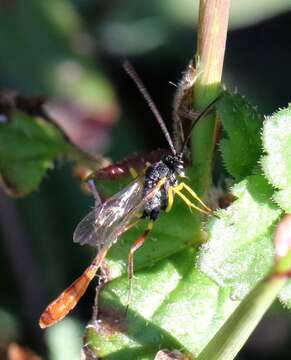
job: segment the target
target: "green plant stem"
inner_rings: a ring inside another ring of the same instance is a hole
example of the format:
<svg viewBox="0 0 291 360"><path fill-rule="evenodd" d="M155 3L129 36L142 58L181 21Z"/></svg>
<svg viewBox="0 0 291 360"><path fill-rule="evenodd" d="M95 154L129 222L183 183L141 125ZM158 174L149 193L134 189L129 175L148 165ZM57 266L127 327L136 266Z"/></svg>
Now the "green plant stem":
<svg viewBox="0 0 291 360"><path fill-rule="evenodd" d="M255 288L242 302L219 331L200 354L196 360L230 360L234 359L265 313L273 302L286 281L286 278L273 276L267 280L260 283Z"/></svg>
<svg viewBox="0 0 291 360"><path fill-rule="evenodd" d="M194 87L194 109L202 109L212 101L219 93L224 57L225 48L229 14L230 0L200 0L197 50L196 57L196 67L199 75ZM192 156L194 167L193 179L195 191L203 197L211 182L211 173L213 153L215 142L215 133L216 123L213 115L206 118L197 125L193 132L191 141L192 145Z"/></svg>

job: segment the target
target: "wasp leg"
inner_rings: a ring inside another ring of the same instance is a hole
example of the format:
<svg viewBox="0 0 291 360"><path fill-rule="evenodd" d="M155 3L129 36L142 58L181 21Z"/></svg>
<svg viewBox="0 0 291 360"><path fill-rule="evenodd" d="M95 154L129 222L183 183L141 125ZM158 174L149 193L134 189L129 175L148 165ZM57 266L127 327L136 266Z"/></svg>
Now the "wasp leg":
<svg viewBox="0 0 291 360"><path fill-rule="evenodd" d="M96 286L94 303L93 308L91 321L92 323L96 322L98 318L99 306L99 298L102 288L109 280L109 269L106 264L107 263L102 263L102 264L100 267L100 273L99 278L98 285Z"/></svg>
<svg viewBox="0 0 291 360"><path fill-rule="evenodd" d="M136 179L138 177L138 173L137 172L134 168L130 167L129 169L130 175L134 178L132 179Z"/></svg>
<svg viewBox="0 0 291 360"><path fill-rule="evenodd" d="M168 190L168 204L166 210L165 208L165 212L169 212L172 208L174 200L174 190L172 186L170 186Z"/></svg>
<svg viewBox="0 0 291 360"><path fill-rule="evenodd" d="M205 213L203 214L209 215L209 211L203 210L205 209L200 208L194 204L183 194L176 188L173 188L173 190L187 205L191 208L193 208L200 212Z"/></svg>
<svg viewBox="0 0 291 360"><path fill-rule="evenodd" d="M175 188L179 191L182 191L184 189L188 191L192 196L195 199L210 213L213 211L198 197L198 196L193 190L192 188L185 183L183 182L182 182Z"/></svg>
<svg viewBox="0 0 291 360"><path fill-rule="evenodd" d="M185 107L184 107L180 109L179 108L178 115L183 118L191 121L194 122L200 117L202 112L194 111L190 110ZM205 112L203 112L203 116L205 116L205 117L209 115L213 112L214 112L214 108L213 107L211 108L207 108Z"/></svg>
<svg viewBox="0 0 291 360"><path fill-rule="evenodd" d="M140 173L142 174L137 173L139 172L137 171L132 167L129 168L130 175L134 178L132 179L136 179L139 175L143 174L144 175L148 167L151 166L151 163L147 162L146 161L145 166L144 170Z"/></svg>
<svg viewBox="0 0 291 360"><path fill-rule="evenodd" d="M95 202L95 207L98 207L101 203L101 199L95 185L94 180L90 179L89 179L87 183L88 184L88 188L92 195L93 195Z"/></svg>
<svg viewBox="0 0 291 360"><path fill-rule="evenodd" d="M129 286L127 304L125 313L127 313L129 305L131 300L132 290L133 269L133 257L135 252L142 246L153 227L153 221L150 221L146 229L140 237L136 240L131 248L129 253L128 256L128 276Z"/></svg>

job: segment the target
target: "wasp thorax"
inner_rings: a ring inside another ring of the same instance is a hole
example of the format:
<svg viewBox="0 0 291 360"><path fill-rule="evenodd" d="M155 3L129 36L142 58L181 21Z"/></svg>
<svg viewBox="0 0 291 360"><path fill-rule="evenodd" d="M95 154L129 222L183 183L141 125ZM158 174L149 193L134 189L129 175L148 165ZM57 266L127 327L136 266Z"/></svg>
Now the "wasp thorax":
<svg viewBox="0 0 291 360"><path fill-rule="evenodd" d="M173 171L177 173L179 176L184 177L185 177L185 169L183 160L178 156L176 155L169 155L165 157L164 161L167 166Z"/></svg>

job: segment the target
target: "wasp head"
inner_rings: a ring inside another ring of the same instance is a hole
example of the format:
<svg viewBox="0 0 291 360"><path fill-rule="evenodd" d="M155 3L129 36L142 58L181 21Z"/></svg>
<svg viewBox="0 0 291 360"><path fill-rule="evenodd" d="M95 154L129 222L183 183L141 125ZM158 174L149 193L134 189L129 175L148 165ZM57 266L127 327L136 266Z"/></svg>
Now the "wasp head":
<svg viewBox="0 0 291 360"><path fill-rule="evenodd" d="M185 172L184 162L180 156L176 155L169 155L165 157L164 161L167 166L181 177L186 177Z"/></svg>

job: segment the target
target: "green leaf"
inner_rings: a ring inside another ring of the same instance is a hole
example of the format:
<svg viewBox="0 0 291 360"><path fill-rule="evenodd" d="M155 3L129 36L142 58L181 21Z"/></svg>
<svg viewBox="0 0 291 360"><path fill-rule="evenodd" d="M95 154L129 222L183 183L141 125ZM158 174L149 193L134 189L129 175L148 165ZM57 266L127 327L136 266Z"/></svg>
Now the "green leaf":
<svg viewBox="0 0 291 360"><path fill-rule="evenodd" d="M263 146L266 153L261 162L263 170L268 180L274 187L280 189L274 194L274 199L279 205L283 209L287 212L291 212L291 104L288 108L280 110L270 117L267 117L264 123L263 134Z"/></svg>
<svg viewBox="0 0 291 360"><path fill-rule="evenodd" d="M271 116L265 119L263 131L263 145L266 155L262 157L261 164L266 177L273 186L279 190L275 192L273 198L280 207L287 212L291 212L291 129L291 107L289 104L288 108L280 110ZM291 281L288 281L286 285L279 294L280 301L289 308L291 308Z"/></svg>
<svg viewBox="0 0 291 360"><path fill-rule="evenodd" d="M237 180L241 180L245 177L252 174L254 168L258 163L261 153L261 140L259 135L261 130L262 123L262 119L254 107L251 106L243 97L238 94L232 94L225 92L217 105L217 110L224 129L227 135L227 138L222 139L220 143L220 147L225 166L228 172Z"/></svg>
<svg viewBox="0 0 291 360"><path fill-rule="evenodd" d="M197 355L214 334L237 305L237 303L229 298L229 290L220 288L194 267L196 253L190 250L185 250L167 258L161 261L154 266L136 273L133 286L133 295L127 317L124 316L124 307L127 301L128 287L127 275L109 283L102 293L100 304L100 320L88 326L85 342L94 354L106 359L153 359L156 352L162 348L181 350L185 353L190 353Z"/></svg>
<svg viewBox="0 0 291 360"><path fill-rule="evenodd" d="M17 196L26 195L37 188L46 171L53 166L53 161L57 156L66 152L68 147L61 134L56 128L41 118L34 118L21 112L14 111L10 115L7 123L0 124L0 173L1 179L7 191L11 194Z"/></svg>
<svg viewBox="0 0 291 360"><path fill-rule="evenodd" d="M232 290L232 297L242 299L269 271L273 263L273 246L272 242L273 232L273 226L280 216L281 211L271 200L273 190L262 175L253 175L234 186L233 193L238 199L225 210L218 211L219 219L211 219L206 226L209 233L209 241L202 246L198 262L201 270L221 286L229 286Z"/></svg>

